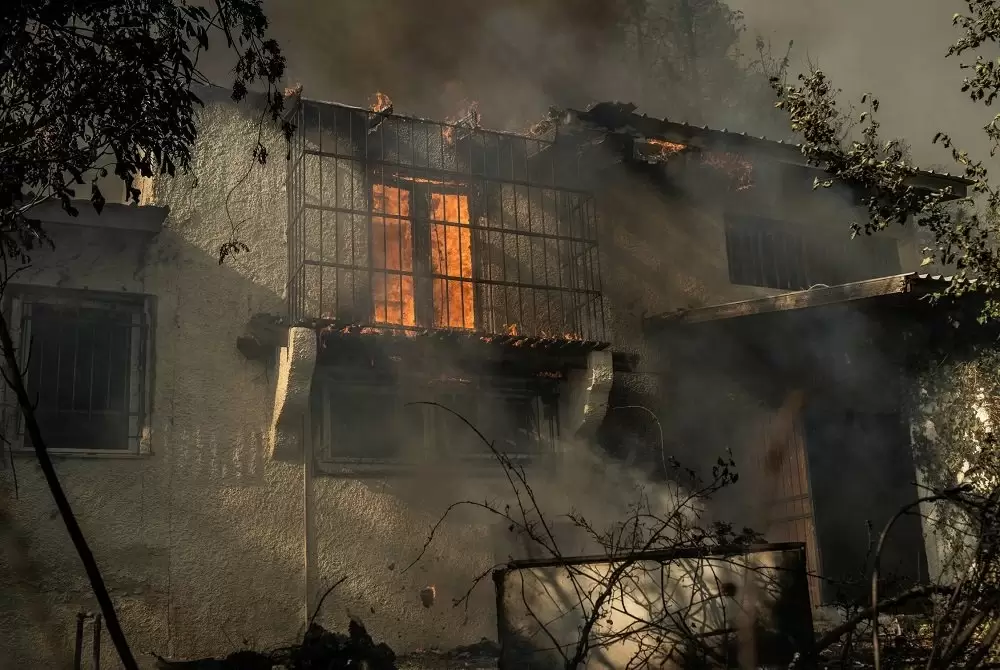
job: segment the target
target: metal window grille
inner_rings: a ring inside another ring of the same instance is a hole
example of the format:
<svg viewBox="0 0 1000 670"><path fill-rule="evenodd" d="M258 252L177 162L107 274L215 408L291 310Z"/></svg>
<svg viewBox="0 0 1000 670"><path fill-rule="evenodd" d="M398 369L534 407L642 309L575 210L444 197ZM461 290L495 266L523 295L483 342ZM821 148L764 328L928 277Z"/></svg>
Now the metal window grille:
<svg viewBox="0 0 1000 670"><path fill-rule="evenodd" d="M806 234L800 227L788 223L756 217L731 215L726 218L725 230L729 275L731 283L787 290L802 290L818 284L837 285L901 272L896 239L889 237L867 237L853 241L846 230L838 230L832 233L819 232Z"/></svg>
<svg viewBox="0 0 1000 670"><path fill-rule="evenodd" d="M150 305L147 297L80 291L10 287L7 308L17 332L29 396L38 400L35 413L48 450L141 452L143 431L147 424L150 320ZM21 417L17 412L17 434L24 448L32 447Z"/></svg>
<svg viewBox="0 0 1000 670"><path fill-rule="evenodd" d="M490 379L466 379L435 382L424 379L397 379L360 383L329 374L318 375L313 387L313 434L318 462L358 466L449 460L493 461L495 457L486 444L459 418L438 406L420 403L432 401L459 413L494 444L494 448L518 462L553 452L558 432L558 415L553 391L539 389L525 383L516 388L511 382L501 385Z"/></svg>
<svg viewBox="0 0 1000 670"><path fill-rule="evenodd" d="M317 320L408 329L449 328L482 332L575 337L593 341L605 340L605 317L598 256L596 211L591 194L580 186L577 154L555 142L330 104L302 100L296 112L296 128L288 174L289 316L291 323Z"/></svg>

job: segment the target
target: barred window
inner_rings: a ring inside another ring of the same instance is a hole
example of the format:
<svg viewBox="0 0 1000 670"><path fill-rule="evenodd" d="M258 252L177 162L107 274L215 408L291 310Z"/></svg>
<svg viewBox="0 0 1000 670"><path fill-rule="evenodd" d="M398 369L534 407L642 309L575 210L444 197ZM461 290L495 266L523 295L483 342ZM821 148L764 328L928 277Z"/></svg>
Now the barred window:
<svg viewBox="0 0 1000 670"><path fill-rule="evenodd" d="M150 301L146 296L21 287L9 287L11 323L17 328L29 396L37 401L36 416L48 449L52 451L138 452L142 450L141 439L148 422ZM18 434L26 448L32 447L30 437L25 434L23 421L18 413Z"/></svg>
<svg viewBox="0 0 1000 670"><path fill-rule="evenodd" d="M897 241L891 237L879 235L852 240L847 228L830 231L746 215L726 215L725 230L729 275L731 283L795 291L807 289L818 284L835 285L895 274L901 272Z"/></svg>
<svg viewBox="0 0 1000 670"><path fill-rule="evenodd" d="M398 186L373 183L371 230L373 272L372 287L375 323L407 326L431 323L436 328L476 329L472 258L472 234L468 196L457 185L440 182L432 184L401 180ZM421 284L427 280L432 288L428 292Z"/></svg>

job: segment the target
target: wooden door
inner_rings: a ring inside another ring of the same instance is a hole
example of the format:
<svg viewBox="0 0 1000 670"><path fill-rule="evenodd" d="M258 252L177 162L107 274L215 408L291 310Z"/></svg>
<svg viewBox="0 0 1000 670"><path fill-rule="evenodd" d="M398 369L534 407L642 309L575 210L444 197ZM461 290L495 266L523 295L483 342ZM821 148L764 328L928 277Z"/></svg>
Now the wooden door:
<svg viewBox="0 0 1000 670"><path fill-rule="evenodd" d="M756 455L765 528L761 531L770 542L802 542L806 545L810 598L813 608L821 604L821 583L819 578L820 556L815 525L803 426L804 392L795 390L788 394L780 409L763 417Z"/></svg>

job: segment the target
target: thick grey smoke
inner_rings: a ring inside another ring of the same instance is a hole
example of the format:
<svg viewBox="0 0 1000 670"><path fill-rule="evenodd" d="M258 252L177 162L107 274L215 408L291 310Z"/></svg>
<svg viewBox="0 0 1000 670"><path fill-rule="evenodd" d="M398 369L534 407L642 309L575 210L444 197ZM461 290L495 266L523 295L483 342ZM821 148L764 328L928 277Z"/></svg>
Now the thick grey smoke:
<svg viewBox="0 0 1000 670"><path fill-rule="evenodd" d="M587 92L598 92L592 84L599 82L602 87L615 81L607 72L620 57L624 3L616 1L575 0L547 1L504 0L490 3L471 3L460 0L428 0L416 3L387 0L356 2L318 3L307 0L273 0L266 3L274 34L289 57L289 79L303 83L307 97L361 104L377 90L390 95L398 112L437 117L455 114L463 100L479 100L487 122L500 123L537 118L555 98L577 98L566 102L585 103Z"/></svg>
<svg viewBox="0 0 1000 670"><path fill-rule="evenodd" d="M866 91L876 95L882 104L880 114L887 136L903 137L911 143L914 160L925 165L939 165L957 172L946 150L930 142L937 131L946 131L974 154L983 154L981 127L991 119L994 112L980 104L974 104L960 90L965 71L961 70L959 57L944 57L958 32L952 25L952 15L967 8L962 0L845 0L833 3L819 0L728 0L731 8L745 12L748 38L759 34L779 49L794 39L792 72L805 70L808 59L825 71L844 93L844 100L857 102Z"/></svg>

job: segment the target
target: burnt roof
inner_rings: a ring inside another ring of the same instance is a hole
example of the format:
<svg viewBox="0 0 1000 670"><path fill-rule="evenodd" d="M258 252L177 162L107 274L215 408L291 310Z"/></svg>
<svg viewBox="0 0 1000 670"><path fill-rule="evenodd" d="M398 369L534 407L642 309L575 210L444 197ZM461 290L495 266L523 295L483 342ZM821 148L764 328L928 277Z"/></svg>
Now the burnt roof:
<svg viewBox="0 0 1000 670"><path fill-rule="evenodd" d="M752 152L767 155L778 161L809 167L803 153L803 145L794 141L774 140L764 137L677 122L636 113L637 108L634 104L617 102L599 102L583 110L567 110L567 121L575 120L595 126L605 131L640 138L658 139L690 146L694 148ZM914 170L913 186L930 190L941 190L951 187L953 196L959 198L966 196L968 187L975 182L962 176L930 170Z"/></svg>

